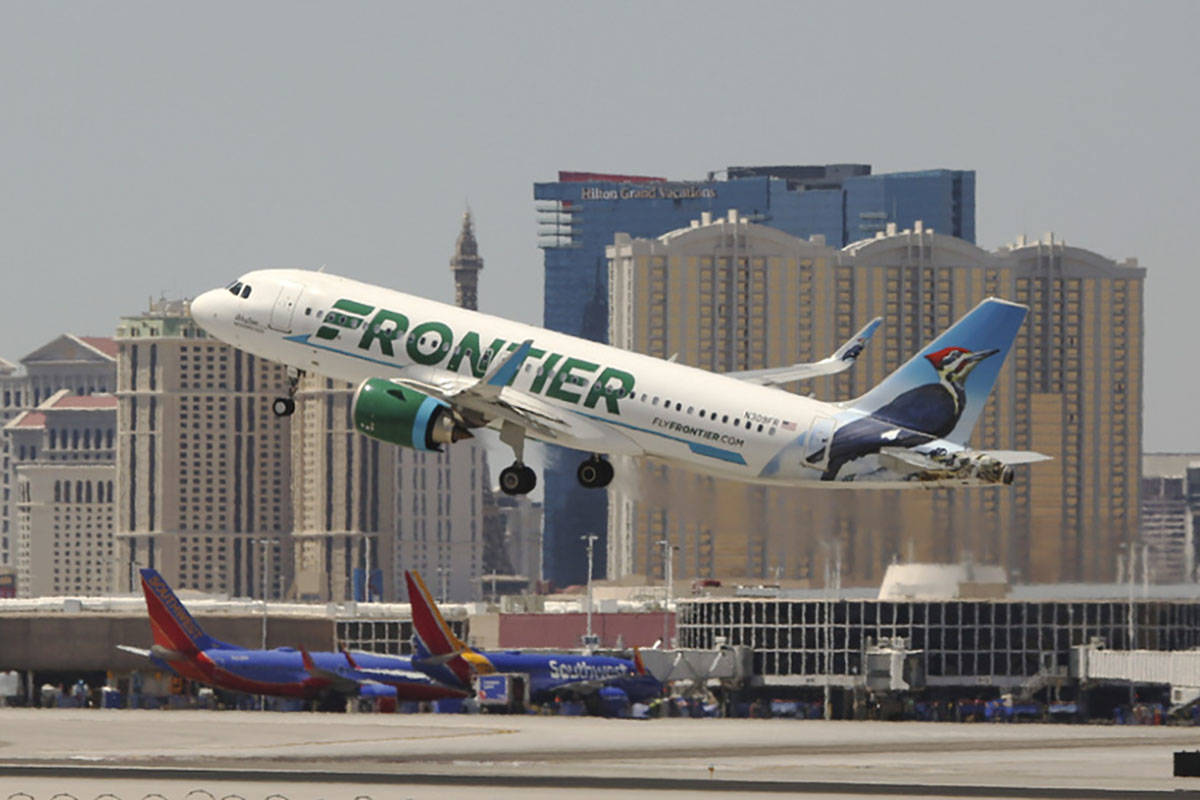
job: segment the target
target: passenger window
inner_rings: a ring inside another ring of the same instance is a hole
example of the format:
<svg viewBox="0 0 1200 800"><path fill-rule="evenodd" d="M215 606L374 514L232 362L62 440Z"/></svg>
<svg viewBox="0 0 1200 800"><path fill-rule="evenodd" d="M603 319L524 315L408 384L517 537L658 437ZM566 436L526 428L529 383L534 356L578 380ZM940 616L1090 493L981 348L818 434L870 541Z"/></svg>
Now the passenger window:
<svg viewBox="0 0 1200 800"><path fill-rule="evenodd" d="M654 406L658 406L659 402L659 398L658 396L654 396L652 401L652 405Z"/></svg>
<svg viewBox="0 0 1200 800"><path fill-rule="evenodd" d="M307 307L305 313L306 316L311 316L312 312L312 308L311 307Z"/></svg>
<svg viewBox="0 0 1200 800"><path fill-rule="evenodd" d="M676 412L677 411L681 411L682 409L682 404L678 402L675 405Z"/></svg>
<svg viewBox="0 0 1200 800"><path fill-rule="evenodd" d="M694 407L690 406L689 405L687 412L690 415L694 413Z"/></svg>
<svg viewBox="0 0 1200 800"><path fill-rule="evenodd" d="M245 299L249 297L251 293L251 286L247 284L243 288L241 294L241 298Z"/></svg>
<svg viewBox="0 0 1200 800"><path fill-rule="evenodd" d="M723 424L724 423L728 423L729 419L728 415L724 415L722 419Z"/></svg>
<svg viewBox="0 0 1200 800"><path fill-rule="evenodd" d="M761 433L763 430L764 426L760 423L757 427L757 432Z"/></svg>

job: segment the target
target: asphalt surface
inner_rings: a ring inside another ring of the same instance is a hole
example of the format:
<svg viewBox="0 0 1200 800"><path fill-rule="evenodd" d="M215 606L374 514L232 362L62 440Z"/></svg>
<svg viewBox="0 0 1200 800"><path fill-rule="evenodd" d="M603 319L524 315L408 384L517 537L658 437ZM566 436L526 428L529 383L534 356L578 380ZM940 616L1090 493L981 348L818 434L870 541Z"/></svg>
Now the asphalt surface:
<svg viewBox="0 0 1200 800"><path fill-rule="evenodd" d="M293 714L244 712L53 710L4 709L0 711L0 800L51 799L57 792L88 800L106 793L121 800L159 795L170 800L233 797L317 798L540 797L674 796L723 797L799 794L809 797L1098 797L1200 797L1200 779L1172 777L1173 751L1200 749L1200 728L1078 725L833 722L785 720L614 720L560 717Z"/></svg>

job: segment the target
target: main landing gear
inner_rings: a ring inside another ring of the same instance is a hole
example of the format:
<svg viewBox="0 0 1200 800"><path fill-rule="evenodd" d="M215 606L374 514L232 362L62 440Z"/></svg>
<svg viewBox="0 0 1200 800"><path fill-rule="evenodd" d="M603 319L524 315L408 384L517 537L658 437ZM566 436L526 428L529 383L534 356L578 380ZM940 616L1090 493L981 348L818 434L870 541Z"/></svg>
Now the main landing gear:
<svg viewBox="0 0 1200 800"><path fill-rule="evenodd" d="M536 472L523 463L524 428L506 420L501 427L499 439L513 449L515 460L513 464L502 470L499 476L500 490L509 495L520 495L527 494L535 488L537 481Z"/></svg>
<svg viewBox="0 0 1200 800"><path fill-rule="evenodd" d="M294 397L296 393L300 379L304 374L302 370L289 367L287 371L288 385L288 395L284 397L276 397L272 402L272 411L276 417L284 417L291 416L295 410L295 402Z"/></svg>
<svg viewBox="0 0 1200 800"><path fill-rule="evenodd" d="M598 455L593 455L581 463L577 470L577 479L584 488L604 488L610 484L614 476L614 470L610 462L603 459Z"/></svg>
<svg viewBox="0 0 1200 800"><path fill-rule="evenodd" d="M533 469L518 461L501 471L499 478L500 488L507 495L518 495L527 494L535 488L537 481L536 474Z"/></svg>

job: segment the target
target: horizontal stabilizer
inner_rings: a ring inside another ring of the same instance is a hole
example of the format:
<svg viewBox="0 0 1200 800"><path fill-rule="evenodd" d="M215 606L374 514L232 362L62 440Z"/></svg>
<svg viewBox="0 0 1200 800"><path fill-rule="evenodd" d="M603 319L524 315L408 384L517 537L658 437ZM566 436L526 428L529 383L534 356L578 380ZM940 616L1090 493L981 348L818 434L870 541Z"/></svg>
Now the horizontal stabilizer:
<svg viewBox="0 0 1200 800"><path fill-rule="evenodd" d="M117 649L145 658L149 658L153 655L149 649L141 648L125 645L116 645Z"/></svg>
<svg viewBox="0 0 1200 800"><path fill-rule="evenodd" d="M1033 451L999 450L985 450L980 452L1007 465L1015 465L1035 463L1054 459L1052 457Z"/></svg>
<svg viewBox="0 0 1200 800"><path fill-rule="evenodd" d="M880 450L880 462L888 469L904 476L906 480L925 482L951 481L972 484L1010 484L1014 479L1013 465L1044 461L1050 458L1039 453L1023 451L982 451L967 449L952 451L939 448L925 452L914 449L886 447Z"/></svg>

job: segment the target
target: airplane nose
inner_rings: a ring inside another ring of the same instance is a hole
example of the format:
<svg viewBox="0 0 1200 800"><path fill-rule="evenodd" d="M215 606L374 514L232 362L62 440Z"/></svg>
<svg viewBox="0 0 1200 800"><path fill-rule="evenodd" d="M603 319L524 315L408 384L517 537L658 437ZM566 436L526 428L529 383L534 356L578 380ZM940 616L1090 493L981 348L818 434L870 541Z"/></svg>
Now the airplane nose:
<svg viewBox="0 0 1200 800"><path fill-rule="evenodd" d="M215 329L220 323L222 300L226 290L214 289L205 292L193 299L190 305L190 313L193 320L208 333L216 335Z"/></svg>

